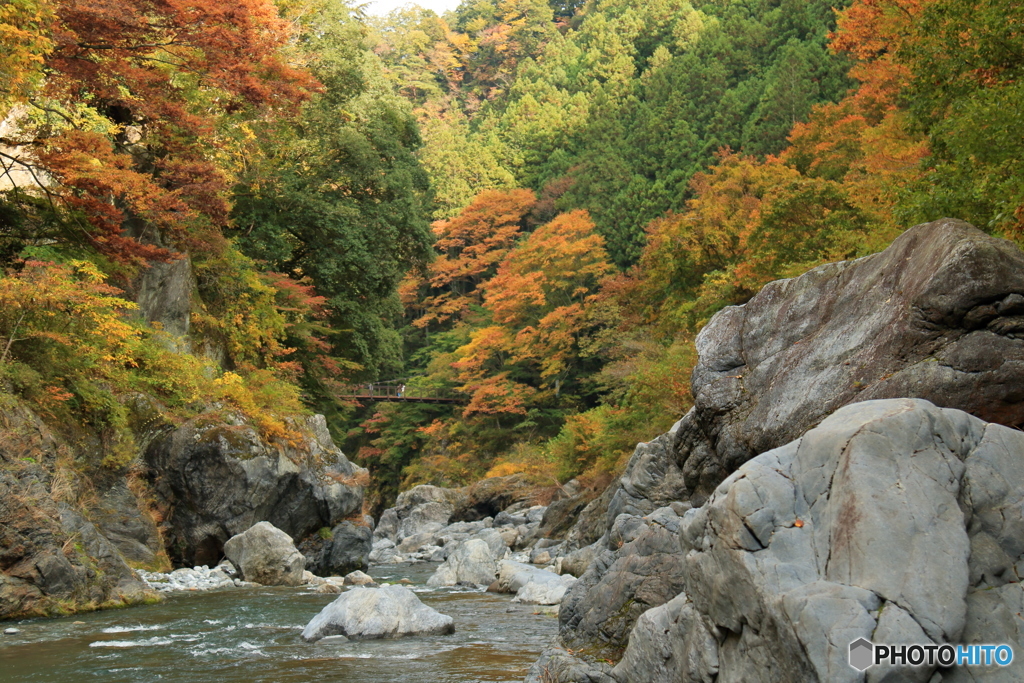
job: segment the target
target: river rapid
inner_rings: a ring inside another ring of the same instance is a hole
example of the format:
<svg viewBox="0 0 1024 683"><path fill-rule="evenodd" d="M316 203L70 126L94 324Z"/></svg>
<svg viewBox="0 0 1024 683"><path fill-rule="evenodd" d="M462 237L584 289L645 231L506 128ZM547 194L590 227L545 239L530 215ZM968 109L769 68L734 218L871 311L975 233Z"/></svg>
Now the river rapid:
<svg viewBox="0 0 1024 683"><path fill-rule="evenodd" d="M0 682L66 683L88 681L147 683L153 681L190 683L343 681L357 683L424 683L522 681L530 664L558 632L553 609L509 603L511 596L457 588L428 589L424 584L437 565L425 563L412 565L381 565L368 572L379 582L397 582L406 577L422 602L455 619L455 635L341 643L304 643L299 636L305 624L338 595L312 593L305 588L268 587L173 594L162 604L52 619L34 619L0 624L4 628L20 628L16 635L0 635Z"/></svg>

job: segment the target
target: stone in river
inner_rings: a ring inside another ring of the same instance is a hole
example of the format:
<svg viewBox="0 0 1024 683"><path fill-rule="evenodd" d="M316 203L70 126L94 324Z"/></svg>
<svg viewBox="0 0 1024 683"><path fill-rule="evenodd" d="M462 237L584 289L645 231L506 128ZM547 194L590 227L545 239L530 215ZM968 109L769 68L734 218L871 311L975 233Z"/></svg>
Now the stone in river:
<svg viewBox="0 0 1024 683"><path fill-rule="evenodd" d="M225 554L240 570L245 581L255 582L264 585L282 585L295 586L302 585L305 562L304 556L296 549L290 536L268 522L260 522L241 534L235 536L228 540L224 547Z"/></svg>
<svg viewBox="0 0 1024 683"><path fill-rule="evenodd" d="M422 603L411 590L402 586L391 585L377 588L356 587L343 594L312 619L302 632L302 638L307 642L314 642L329 636L342 635L350 639L378 639L420 635L445 635L455 632L452 617L440 613Z"/></svg>

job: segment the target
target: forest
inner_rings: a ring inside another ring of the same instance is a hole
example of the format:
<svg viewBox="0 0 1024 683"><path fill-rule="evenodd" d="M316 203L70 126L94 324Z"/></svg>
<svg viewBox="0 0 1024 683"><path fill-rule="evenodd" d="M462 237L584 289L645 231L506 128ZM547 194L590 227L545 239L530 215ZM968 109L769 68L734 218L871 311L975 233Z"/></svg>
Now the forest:
<svg viewBox="0 0 1024 683"><path fill-rule="evenodd" d="M99 433L103 457L82 467L124 469L137 452L134 400L145 394L178 420L215 405L245 414L268 440L289 440L293 416L322 412L345 452L370 469L376 511L413 484L463 485L484 477L517 473L548 486L574 478L598 491L616 474L636 444L665 431L688 409L695 336L717 310L747 301L766 283L827 262L874 254L914 224L950 215L1024 245L1024 17L1010 0L849 0L651 0L467 0L444 17L412 5L378 18L348 0L142 1L4 0L0 10L0 388L64 430ZM151 275L182 265L187 275L184 328L154 314ZM357 403L351 386L398 379L414 391L446 391L459 403Z"/></svg>

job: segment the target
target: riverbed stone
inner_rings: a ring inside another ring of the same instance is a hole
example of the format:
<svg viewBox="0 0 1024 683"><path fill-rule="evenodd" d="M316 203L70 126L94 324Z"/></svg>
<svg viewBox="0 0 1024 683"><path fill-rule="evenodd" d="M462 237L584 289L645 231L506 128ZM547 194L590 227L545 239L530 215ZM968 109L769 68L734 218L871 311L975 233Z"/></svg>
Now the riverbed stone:
<svg viewBox="0 0 1024 683"><path fill-rule="evenodd" d="M354 640L393 638L421 635L443 635L455 632L452 617L440 613L422 603L411 590L403 586L391 585L376 588L354 587L327 606L306 625L301 637L307 642L314 642L328 636L341 635Z"/></svg>
<svg viewBox="0 0 1024 683"><path fill-rule="evenodd" d="M496 580L497 566L490 548L485 541L478 539L470 539L460 544L427 581L427 586L450 586L462 583L487 586Z"/></svg>
<svg viewBox="0 0 1024 683"><path fill-rule="evenodd" d="M374 579L362 571L357 570L347 574L344 578L344 584L354 586L362 586L375 583Z"/></svg>
<svg viewBox="0 0 1024 683"><path fill-rule="evenodd" d="M260 522L241 534L234 536L225 543L224 553L240 571L244 580L264 585L278 585L295 586L302 585L302 581L305 564L305 558L295 547L290 536L268 522Z"/></svg>
<svg viewBox="0 0 1024 683"><path fill-rule="evenodd" d="M574 576L568 575L560 575L544 570L531 574L528 582L517 590L512 602L517 603L544 605L559 605L568 589L578 580Z"/></svg>

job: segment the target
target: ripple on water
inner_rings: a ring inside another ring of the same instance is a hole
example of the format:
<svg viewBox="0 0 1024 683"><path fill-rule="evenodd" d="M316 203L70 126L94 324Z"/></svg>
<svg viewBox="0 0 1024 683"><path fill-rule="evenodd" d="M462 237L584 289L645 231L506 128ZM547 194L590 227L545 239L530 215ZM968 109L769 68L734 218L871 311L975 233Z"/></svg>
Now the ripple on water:
<svg viewBox="0 0 1024 683"><path fill-rule="evenodd" d="M76 683L93 680L109 683L190 683L201 680L222 683L352 683L440 683L522 681L529 666L557 632L557 620L518 606L510 614L509 596L447 588L429 589L424 585L436 565L382 568L380 573L409 578L422 601L456 620L456 634L396 640L304 643L299 632L310 619L338 596L311 593L302 588L266 588L174 595L162 604L53 620L30 620L17 624L23 633L0 640L0 679L5 683Z"/></svg>
<svg viewBox="0 0 1024 683"><path fill-rule="evenodd" d="M169 645L174 642L173 639L154 636L152 638L140 640L119 640L95 641L90 643L88 647L95 648L105 647L108 648L127 648Z"/></svg>
<svg viewBox="0 0 1024 683"><path fill-rule="evenodd" d="M166 626L159 624L145 626L140 624L135 626L115 626L104 628L100 632L109 634L118 633L125 633L145 631L163 630Z"/></svg>

